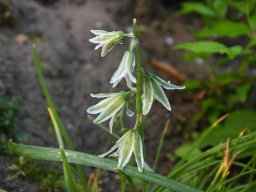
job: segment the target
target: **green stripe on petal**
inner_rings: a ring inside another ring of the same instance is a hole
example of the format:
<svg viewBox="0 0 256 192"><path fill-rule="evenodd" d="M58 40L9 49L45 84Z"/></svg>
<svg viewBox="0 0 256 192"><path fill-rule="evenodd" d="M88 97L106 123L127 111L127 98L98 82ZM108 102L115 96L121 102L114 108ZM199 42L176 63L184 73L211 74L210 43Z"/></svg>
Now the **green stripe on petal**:
<svg viewBox="0 0 256 192"><path fill-rule="evenodd" d="M126 51L122 59L118 68L113 75L110 81L110 83L114 83L119 80L123 78L126 73L126 60L128 53L128 51Z"/></svg>
<svg viewBox="0 0 256 192"><path fill-rule="evenodd" d="M142 108L143 114L143 115L147 115L151 108L153 101L153 89L152 84L150 79L146 77L144 83L144 87L143 85L144 92L142 100L143 104Z"/></svg>
<svg viewBox="0 0 256 192"><path fill-rule="evenodd" d="M126 138L126 140L120 145L119 150L119 154L118 163L117 167L120 169L124 169L123 168L129 161L133 152L134 148L134 140L133 136L134 134L134 130L131 130L129 131L125 134Z"/></svg>
<svg viewBox="0 0 256 192"><path fill-rule="evenodd" d="M126 66L127 70L127 73L130 79L133 83L136 83L136 79L132 73L135 65L135 56L133 52L131 51L127 51L129 52L127 56Z"/></svg>
<svg viewBox="0 0 256 192"><path fill-rule="evenodd" d="M171 111L171 108L168 100L161 86L153 79L151 80L154 92L154 97L165 107L169 110Z"/></svg>
<svg viewBox="0 0 256 192"><path fill-rule="evenodd" d="M118 96L113 99L101 113L94 121L94 123L101 123L109 119L124 106L126 102L125 97L125 95L123 94L118 94Z"/></svg>
<svg viewBox="0 0 256 192"><path fill-rule="evenodd" d="M87 112L90 114L94 114L101 113L114 99L118 96L116 95L114 96L113 96L109 98L105 99L101 101L95 105L92 106L87 109Z"/></svg>
<svg viewBox="0 0 256 192"><path fill-rule="evenodd" d="M180 86L172 84L169 82L167 82L159 77L153 74L150 74L151 77L158 83L166 89L170 89L172 90L179 89L183 89L186 87L184 86Z"/></svg>
<svg viewBox="0 0 256 192"><path fill-rule="evenodd" d="M135 134L134 132L133 138L134 136L134 150L135 160L137 164L138 170L140 172L142 172L143 171L144 163L143 149L143 145L142 140L137 130Z"/></svg>
<svg viewBox="0 0 256 192"><path fill-rule="evenodd" d="M104 57L114 46L114 42L109 41L111 42L105 44L102 48L101 55L101 57Z"/></svg>

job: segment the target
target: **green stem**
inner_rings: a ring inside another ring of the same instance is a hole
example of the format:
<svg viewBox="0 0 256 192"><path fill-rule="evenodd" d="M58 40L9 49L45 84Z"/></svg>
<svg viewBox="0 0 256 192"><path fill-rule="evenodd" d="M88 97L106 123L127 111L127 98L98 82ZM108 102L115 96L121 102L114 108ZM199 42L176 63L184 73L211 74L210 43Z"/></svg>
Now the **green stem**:
<svg viewBox="0 0 256 192"><path fill-rule="evenodd" d="M142 77L143 77L141 59L139 49L137 42L136 31L136 19L133 19L133 30L134 38L133 40L135 44L135 50L137 62L137 76L136 93L136 109L137 117L135 127L139 132L142 138L143 138L143 124L142 107Z"/></svg>

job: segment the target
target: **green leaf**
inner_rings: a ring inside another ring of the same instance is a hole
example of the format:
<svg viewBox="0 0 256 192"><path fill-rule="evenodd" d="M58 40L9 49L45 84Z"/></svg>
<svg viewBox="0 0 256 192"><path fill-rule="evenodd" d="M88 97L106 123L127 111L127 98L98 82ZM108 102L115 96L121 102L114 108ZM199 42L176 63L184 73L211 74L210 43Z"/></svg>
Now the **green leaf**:
<svg viewBox="0 0 256 192"><path fill-rule="evenodd" d="M48 106L51 110L52 111L54 116L56 119L58 126L66 144L68 149L74 149L74 146L72 142L70 137L69 137L68 133L65 128L59 116L53 100L50 95L47 87L40 64L38 55L37 50L35 44L33 46L33 53L34 61L36 68L37 73L39 78L40 84L47 102ZM77 164L76 169L77 173L82 184L83 182L85 190L87 188L86 181L86 177L83 172L80 166L78 165Z"/></svg>
<svg viewBox="0 0 256 192"><path fill-rule="evenodd" d="M174 47L176 49L183 49L191 51L197 53L206 53L213 54L215 53L224 54L228 55L230 59L232 59L240 54L242 50L242 48L243 47L239 46L228 47L223 44L213 41L198 41L200 42L191 43L187 43L179 44Z"/></svg>
<svg viewBox="0 0 256 192"><path fill-rule="evenodd" d="M251 26L254 31L256 31L256 14L252 16L249 18L249 19Z"/></svg>
<svg viewBox="0 0 256 192"><path fill-rule="evenodd" d="M247 10L247 6L245 2L243 1L237 1L231 0L233 1L228 1L230 5L234 7L240 11L241 12L245 14L246 14Z"/></svg>
<svg viewBox="0 0 256 192"><path fill-rule="evenodd" d="M220 143L220 142L224 142L229 138L231 139L236 138L239 136L240 132L244 130L245 128L248 132L252 132L256 131L256 111L252 110L241 110L233 112L229 115L229 116L225 121L223 125L219 125L211 129L210 133L208 135L204 140L203 145L202 143L201 147L212 145L216 145Z"/></svg>
<svg viewBox="0 0 256 192"><path fill-rule="evenodd" d="M211 16L211 17L216 15L214 11L209 7L202 3L191 2L187 2L182 4L181 14L186 14L191 13L193 12L198 13L205 16Z"/></svg>
<svg viewBox="0 0 256 192"><path fill-rule="evenodd" d="M125 178L128 183L130 187L130 191L132 192L136 192L135 186L133 181L131 177L123 172L121 169L115 169L115 171L119 172L121 175L122 176Z"/></svg>
<svg viewBox="0 0 256 192"><path fill-rule="evenodd" d="M228 37L235 38L233 37L238 37L244 35L249 35L250 33L249 27L245 24L241 22L236 22L229 20L220 20L222 21L217 21L211 24L211 27L206 27L204 28L196 34L198 37L203 38L211 36Z"/></svg>
<svg viewBox="0 0 256 192"><path fill-rule="evenodd" d="M252 84L248 83L244 84L243 84L237 87L236 90L237 93L241 101L241 102L245 102L248 96L248 94L252 86Z"/></svg>
<svg viewBox="0 0 256 192"><path fill-rule="evenodd" d="M177 192L203 192L200 190L187 185L154 173L147 171L143 171L142 173L138 172L136 167L127 165L122 171L126 174L132 177L138 178L142 180L147 181ZM46 147L33 146L20 144L16 144L10 141L9 140L8 147L9 151L23 156L29 158L35 159L61 162L62 160L61 156L59 152L59 149ZM95 167L111 171L114 171L117 163L116 161L99 157L94 155L73 151L69 150L65 150L65 152L68 162L88 166Z"/></svg>
<svg viewBox="0 0 256 192"><path fill-rule="evenodd" d="M60 151L63 163L63 167L64 177L66 188L68 192L73 192L77 191L76 184L75 184L71 169L66 158L64 150L64 144L62 138L56 118L53 113L51 109L49 108L48 107L49 114L54 127L57 139L60 149Z"/></svg>
<svg viewBox="0 0 256 192"><path fill-rule="evenodd" d="M64 151L62 147L60 147L60 151L63 163L64 175L66 188L68 192L74 192L78 191L78 190L75 183L72 173L71 168L69 164Z"/></svg>
<svg viewBox="0 0 256 192"><path fill-rule="evenodd" d="M47 103L49 107L52 111L57 120L58 125L60 129L61 133L64 138L65 142L66 142L69 149L74 149L74 146L69 136L60 119L53 101L50 95L47 87L46 84L43 74L40 64L38 55L37 50L35 45L33 45L33 51L34 61L36 68L37 73L39 78L40 84L47 102Z"/></svg>
<svg viewBox="0 0 256 192"><path fill-rule="evenodd" d="M193 90L198 89L203 87L203 82L205 81L199 80L191 80L186 82L184 83L186 84L184 84L187 90Z"/></svg>
<svg viewBox="0 0 256 192"><path fill-rule="evenodd" d="M176 149L175 153L177 156L182 158L188 161L189 161L201 155L202 153L202 151L198 148L194 148L192 151L191 147L192 143L188 143L184 144L180 147L177 149Z"/></svg>

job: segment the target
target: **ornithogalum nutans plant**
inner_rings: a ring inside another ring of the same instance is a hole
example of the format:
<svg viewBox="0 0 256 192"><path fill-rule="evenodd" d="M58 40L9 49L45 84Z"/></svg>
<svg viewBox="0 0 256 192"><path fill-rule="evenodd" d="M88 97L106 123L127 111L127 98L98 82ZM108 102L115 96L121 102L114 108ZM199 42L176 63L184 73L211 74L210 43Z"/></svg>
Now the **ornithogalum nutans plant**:
<svg viewBox="0 0 256 192"><path fill-rule="evenodd" d="M149 168L145 162L144 157L143 126L143 117L148 114L155 99L161 103L166 109L171 110L170 104L164 92L163 88L173 90L186 88L183 86L178 86L170 83L153 74L148 72L142 68L138 44L138 40L136 36L136 21L134 18L133 23L133 33L127 33L120 31L109 32L102 30L91 30L91 32L97 36L89 40L92 43L98 44L95 49L102 47L101 56L104 57L116 44L122 44L126 39L130 39L131 42L128 50L124 54L119 66L111 78L110 82L115 88L121 80L126 79L128 90L117 93L108 93L92 94L91 97L101 98L105 99L87 109L87 112L91 114L99 114L94 121L95 124L101 123L110 119L109 128L112 134L113 127L119 118L123 118L122 114L126 113L129 117L134 114L128 108L129 104L131 104L131 100L135 98L136 100L136 122L133 128L121 127L128 130L116 143L109 151L99 156L103 157L108 155L118 157L118 161L117 168L123 169L130 160L133 153L137 164L138 171L141 172L145 169L149 170ZM135 68L138 73L134 74Z"/></svg>

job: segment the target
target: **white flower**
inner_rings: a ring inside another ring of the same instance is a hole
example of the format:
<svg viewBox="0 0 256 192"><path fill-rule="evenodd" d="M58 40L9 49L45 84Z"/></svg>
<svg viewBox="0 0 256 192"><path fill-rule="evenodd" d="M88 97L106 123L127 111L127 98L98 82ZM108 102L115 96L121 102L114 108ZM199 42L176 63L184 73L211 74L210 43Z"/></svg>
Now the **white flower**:
<svg viewBox="0 0 256 192"><path fill-rule="evenodd" d="M95 50L100 49L98 48L102 47L101 56L102 57L103 57L113 48L115 44L119 44L122 43L123 39L126 37L133 37L132 33L128 34L125 33L121 31L117 31L109 32L102 30L91 30L92 33L96 35L97 36L88 40L92 43L98 44L95 48Z"/></svg>
<svg viewBox="0 0 256 192"><path fill-rule="evenodd" d="M107 93L95 94L91 94L92 97L101 98L107 98L94 105L87 109L87 112L91 114L96 114L100 113L97 117L93 122L96 124L98 124L108 120L109 119L111 119L109 125L110 131L112 134L112 129L115 121L120 115L123 110L126 110L126 113L130 116L134 114L127 108L127 103L129 96L129 92L126 92L122 91L118 93Z"/></svg>
<svg viewBox="0 0 256 192"><path fill-rule="evenodd" d="M118 68L113 75L110 81L113 85L114 88L124 77L126 79L127 85L130 88L132 88L131 82L136 83L136 79L133 75L132 73L134 69L135 63L135 56L133 52L131 51L126 51L124 55Z"/></svg>
<svg viewBox="0 0 256 192"><path fill-rule="evenodd" d="M151 171L150 169L144 161L143 150L143 145L141 137L138 131L134 129L131 129L125 133L116 143L109 151L101 155L100 156L100 157L104 157L110 154L112 154L109 156L118 157L118 163L117 167L120 169L123 169L129 161L132 155L133 154L134 154L137 165L138 171L141 172L145 169ZM112 153L115 149L117 151L113 153Z"/></svg>
<svg viewBox="0 0 256 192"><path fill-rule="evenodd" d="M166 108L171 111L171 107L169 102L164 92L163 88L172 90L179 89L183 89L186 87L184 86L179 86L172 84L169 82L167 82L155 75L150 73L146 73L143 87L144 92L143 95L143 108L142 106L143 111L143 115L147 115L150 110L154 99L155 98Z"/></svg>

